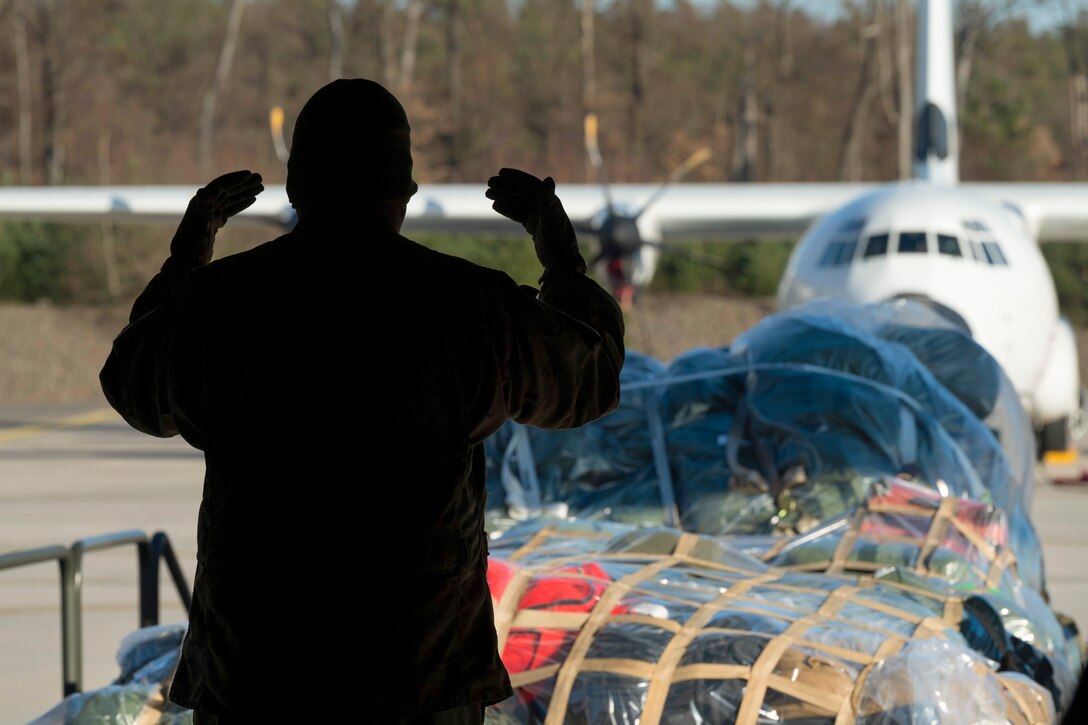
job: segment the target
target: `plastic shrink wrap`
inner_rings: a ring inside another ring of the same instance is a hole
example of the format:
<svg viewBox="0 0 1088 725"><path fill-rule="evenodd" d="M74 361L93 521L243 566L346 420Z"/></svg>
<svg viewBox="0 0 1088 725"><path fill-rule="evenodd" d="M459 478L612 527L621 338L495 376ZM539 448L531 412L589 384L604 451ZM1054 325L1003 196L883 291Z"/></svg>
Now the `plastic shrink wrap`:
<svg viewBox="0 0 1088 725"><path fill-rule="evenodd" d="M1041 723L1054 721L1054 705L1048 689L1018 674L998 672L997 665L972 652L958 627L958 596L857 576L815 575L769 567L716 539L668 529L636 529L621 524L539 521L519 525L493 543L489 575L501 651L516 689L515 696L488 710L488 723L616 723L625 725L667 723L867 723Z"/></svg>
<svg viewBox="0 0 1088 725"><path fill-rule="evenodd" d="M122 673L108 686L70 695L49 711L28 725L192 725L192 711L178 707L164 698L179 658L181 643L187 628L183 623L143 628L127 635L120 644L116 659Z"/></svg>
<svg viewBox="0 0 1088 725"><path fill-rule="evenodd" d="M850 513L794 539L749 539L743 549L768 563L791 571L816 571L828 573L870 573L882 581L895 581L914 588L961 598L959 626L971 648L998 662L1002 670L1022 673L1049 688L1057 704L1064 707L1072 693L1081 664L1077 639L1067 637L1059 620L1034 589L1024 585L1017 573L1017 560L1008 547L1009 535L1006 514L994 506L967 499L946 497L907 481L890 478L871 487L865 503Z"/></svg>
<svg viewBox="0 0 1088 725"><path fill-rule="evenodd" d="M509 422L485 442L489 515L493 529L509 525L514 521L543 512L561 516L658 524L665 522L650 427L651 415L656 415L656 386L638 387L659 379L666 373L664 364L636 352L628 352L621 375L622 399L617 410L594 424L574 430L543 431Z"/></svg>
<svg viewBox="0 0 1088 725"><path fill-rule="evenodd" d="M1042 558L1037 536L1029 518L1034 484L1035 438L1033 428L1015 390L994 358L970 338L969 334L928 306L908 300L861 306L825 300L774 315L737 337L731 352L749 362L805 362L860 375L904 391L940 422L968 456L996 505L1009 513L1012 539L1021 561L1022 577L1036 588L1043 588Z"/></svg>
<svg viewBox="0 0 1088 725"><path fill-rule="evenodd" d="M1059 710L1069 701L1081 663L1076 633L1064 627L1045 602L1041 549L1027 514L1033 479L1033 434L1020 403L997 363L958 328L921 304L899 302L863 308L822 302L772 316L739 337L731 348L694 350L674 360L665 371L634 353L634 374L625 376L622 420L638 437L616 439L619 449L597 446L599 456L621 449L624 461L639 461L626 469L601 463L596 470L611 471L608 503L595 507L589 479L564 474L574 470L573 459L550 471L557 482L542 493L538 512L564 500L550 492L580 488L578 517L679 524L690 533L729 535L732 545L787 570L869 577L954 601L944 616L957 627L967 648L1045 687ZM552 432L520 430L533 447L504 447L506 484L514 489L553 462L545 458ZM626 517L617 490L635 479L652 506ZM607 418L580 431L592 438L591 428L609 426Z"/></svg>
<svg viewBox="0 0 1088 725"><path fill-rule="evenodd" d="M886 476L907 475L935 490L995 504L1007 512L1010 546L1018 558L1021 579L1043 592L1044 576L1040 544L1028 516L1032 482L1033 434L1020 404L995 360L941 316L916 302L855 306L820 302L771 316L740 336L731 349L696 349L677 358L666 369L643 355L628 353L620 409L598 422L573 431L543 431L510 424L486 445L490 471L489 507L508 514L505 524L538 513L653 524L663 523L706 534L795 534L857 507L872 483Z"/></svg>

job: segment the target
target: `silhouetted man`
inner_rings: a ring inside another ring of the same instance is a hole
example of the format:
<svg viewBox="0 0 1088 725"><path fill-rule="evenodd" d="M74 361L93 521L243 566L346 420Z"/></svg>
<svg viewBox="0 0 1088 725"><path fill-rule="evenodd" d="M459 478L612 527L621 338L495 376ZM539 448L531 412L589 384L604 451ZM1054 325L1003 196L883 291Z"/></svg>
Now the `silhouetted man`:
<svg viewBox="0 0 1088 725"><path fill-rule="evenodd" d="M539 427L575 427L603 415L618 403L623 327L618 306L586 273L571 225L550 182L507 168L489 182L494 209L527 227L544 269L539 292L518 287L507 275L426 249L398 235L408 199L414 192L408 122L398 101L378 84L364 80L340 80L317 91L298 116L288 168L287 192L299 215L294 231L254 249L210 263L215 232L262 190L260 177L244 170L220 177L196 193L172 242L170 257L137 301L100 376L108 399L132 426L158 437L179 434L205 454L207 472L198 524L198 564L188 633L169 697L197 711L196 722L480 722L483 707L512 694L498 654L486 578L485 491L481 442L509 417Z"/></svg>

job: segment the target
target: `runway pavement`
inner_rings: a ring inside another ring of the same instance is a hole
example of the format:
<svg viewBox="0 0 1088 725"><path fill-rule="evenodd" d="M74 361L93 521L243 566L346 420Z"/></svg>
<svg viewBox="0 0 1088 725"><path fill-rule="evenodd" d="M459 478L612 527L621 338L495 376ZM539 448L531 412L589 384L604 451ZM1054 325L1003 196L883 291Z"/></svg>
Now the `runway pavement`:
<svg viewBox="0 0 1088 725"><path fill-rule="evenodd" d="M179 439L159 440L135 432L101 404L0 409L0 553L53 544L67 544L84 537L128 529L168 532L190 583L195 569L195 522L200 499L203 469L202 457ZM61 665L58 573L56 564L42 564L29 568L0 572L0 725L24 723L53 706L61 697ZM135 548L130 547L88 554L84 570L84 684L87 689L107 684L118 672L113 656L123 636L138 626ZM1033 516L1042 539L1053 606L1088 626L1088 486L1060 487L1041 481L1037 487ZM184 621L184 611L167 580L160 586L164 622Z"/></svg>
<svg viewBox="0 0 1088 725"><path fill-rule="evenodd" d="M195 529L203 476L203 456L179 439L159 440L131 430L115 413L100 405L35 408L7 408L0 410L0 553L53 544L68 544L83 537L134 528L151 533L162 529L170 536L190 584L195 568ZM61 700L61 666L58 565L42 564L27 568L0 572L0 724L25 723ZM136 547L88 553L84 568L83 612L85 689L105 685L119 673L113 656L123 636L138 627ZM184 621L185 614L176 594L165 583L161 588L162 622Z"/></svg>

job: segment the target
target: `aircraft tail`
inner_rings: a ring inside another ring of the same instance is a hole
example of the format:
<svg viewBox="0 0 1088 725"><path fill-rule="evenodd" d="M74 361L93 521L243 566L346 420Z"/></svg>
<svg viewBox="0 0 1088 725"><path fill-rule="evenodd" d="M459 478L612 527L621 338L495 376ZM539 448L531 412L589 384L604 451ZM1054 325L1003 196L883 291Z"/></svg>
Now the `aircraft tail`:
<svg viewBox="0 0 1088 725"><path fill-rule="evenodd" d="M954 31L951 0L920 0L918 10L915 110L915 150L913 170L914 178L955 185L959 180L959 147L953 37Z"/></svg>

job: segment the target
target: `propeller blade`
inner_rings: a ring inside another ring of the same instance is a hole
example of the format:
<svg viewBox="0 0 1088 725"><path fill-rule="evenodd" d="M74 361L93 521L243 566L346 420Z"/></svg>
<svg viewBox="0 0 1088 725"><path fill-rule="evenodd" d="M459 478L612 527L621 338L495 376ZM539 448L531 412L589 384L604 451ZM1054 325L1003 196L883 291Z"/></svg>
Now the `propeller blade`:
<svg viewBox="0 0 1088 725"><path fill-rule="evenodd" d="M591 163L595 169L599 169L604 163L599 150L598 139L598 117L593 113L589 113L585 116L584 123L584 138L587 151Z"/></svg>
<svg viewBox="0 0 1088 725"><path fill-rule="evenodd" d="M710 159L713 155L713 151L708 147L702 147L693 153L678 167L672 173L665 183L669 184L677 182L690 172Z"/></svg>
<svg viewBox="0 0 1088 725"><path fill-rule="evenodd" d="M615 214L606 172L598 143L598 119L595 113L588 113L584 120L584 137L586 149L591 164L597 172L598 181L602 189L609 215Z"/></svg>
<svg viewBox="0 0 1088 725"><path fill-rule="evenodd" d="M668 186L679 181L690 172L710 159L713 155L713 151L708 147L702 147L693 153L671 173L669 177L654 191L634 217L636 220L653 204L660 198Z"/></svg>
<svg viewBox="0 0 1088 725"><path fill-rule="evenodd" d="M269 117L269 123L274 149L277 157L283 164L288 161L289 154L283 131L284 121L284 112L281 106L276 106L271 109Z"/></svg>

